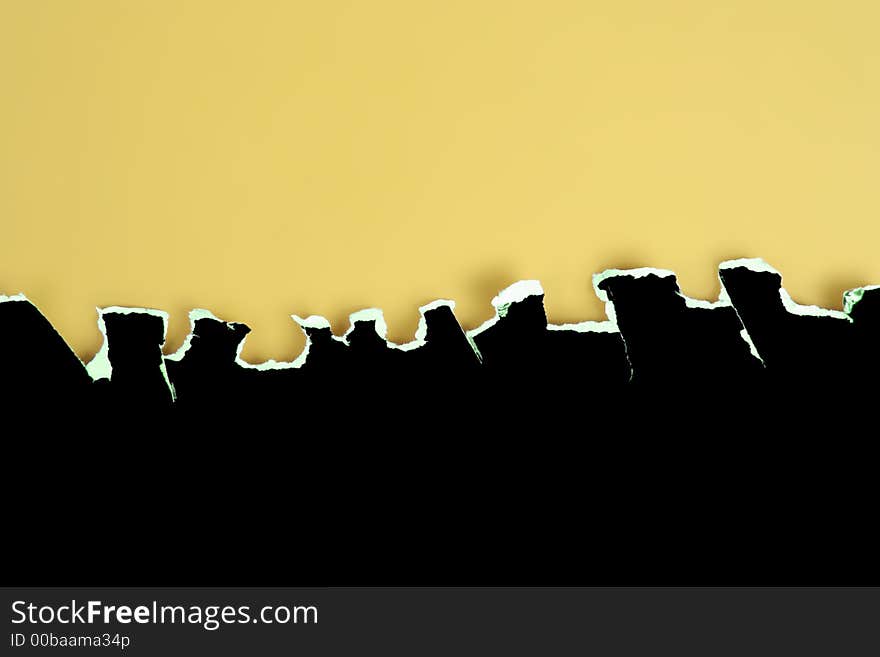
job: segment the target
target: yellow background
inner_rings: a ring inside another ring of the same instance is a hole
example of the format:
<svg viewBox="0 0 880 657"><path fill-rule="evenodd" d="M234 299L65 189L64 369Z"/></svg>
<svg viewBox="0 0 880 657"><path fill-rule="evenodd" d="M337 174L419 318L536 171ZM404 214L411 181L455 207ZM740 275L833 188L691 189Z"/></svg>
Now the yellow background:
<svg viewBox="0 0 880 657"><path fill-rule="evenodd" d="M166 309L172 314L169 350L177 348L188 329L187 310L198 306L253 327L244 356L253 361L296 356L303 342L288 314L326 314L337 332L345 331L348 313L370 305L384 307L392 339L411 340L421 304L442 296L457 299L459 316L469 328L491 315L490 296L518 278L540 278L552 321L603 318L589 276L607 267L654 266L677 270L685 293L706 298L717 296L716 263L725 258L760 255L782 271L796 300L839 308L841 289L880 280L877 172L880 161L880 5L876 1L744 0L721 1L399 0L324 1L0 0L0 293L28 293L85 359L99 347L94 305L136 305Z"/></svg>

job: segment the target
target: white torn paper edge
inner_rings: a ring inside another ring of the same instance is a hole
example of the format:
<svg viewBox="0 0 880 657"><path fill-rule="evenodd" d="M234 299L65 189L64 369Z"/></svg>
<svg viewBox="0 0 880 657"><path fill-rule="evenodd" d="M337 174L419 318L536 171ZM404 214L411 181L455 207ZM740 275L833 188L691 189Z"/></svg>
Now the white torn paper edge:
<svg viewBox="0 0 880 657"><path fill-rule="evenodd" d="M538 280L521 280L503 289L490 301L495 310L495 314L476 328L466 331L466 335L472 344L475 338L498 323L507 313L511 304L523 301L532 296L544 297L544 290Z"/></svg>
<svg viewBox="0 0 880 657"><path fill-rule="evenodd" d="M165 367L165 359L161 352L167 333L169 315L165 311L154 309L130 307L110 306L102 308L96 307L98 314L98 327L103 337L102 345L90 362L85 367L94 382L103 379L112 380L112 365L109 358L109 343L104 318L105 314L143 314L158 317L162 320L162 330L163 342L159 345L160 355L160 371L172 397L172 401L176 400L176 392Z"/></svg>
<svg viewBox="0 0 880 657"><path fill-rule="evenodd" d="M523 301L532 296L544 297L544 291L540 281L532 279L518 281L500 291L491 301L496 314L476 328L466 331L467 338L478 357L482 362L482 356L475 342L475 338L498 323L501 319L505 317L511 305ZM552 331L570 331L580 333L619 333L613 312L604 320L590 320L574 323L553 324L548 322L545 330ZM609 305L606 299L606 311Z"/></svg>
<svg viewBox="0 0 880 657"><path fill-rule="evenodd" d="M617 333L618 331L616 324L609 320L602 320L600 321L590 320L575 323L553 324L548 323L547 330L552 331L571 331L579 333Z"/></svg>
<svg viewBox="0 0 880 657"><path fill-rule="evenodd" d="M207 309L194 309L189 312L190 330L181 346L173 353L165 356L165 360L181 362L191 346L195 333L196 321L203 319L211 319L225 324L230 330L234 329L236 322L227 321L220 318ZM237 345L235 362L240 366L250 369L264 370L277 369L287 369L294 366L292 362L279 362L271 359L261 363L254 364L243 360L240 355L244 345L245 336Z"/></svg>
<svg viewBox="0 0 880 657"><path fill-rule="evenodd" d="M824 308L814 305L805 305L795 302L784 287L780 286L779 294L784 307L789 313L800 316L825 317L845 320L852 323L852 320L846 312ZM719 271L726 269L744 268L756 272L770 273L778 275L782 281L782 274L761 258L742 258L723 262L718 266Z"/></svg>
<svg viewBox="0 0 880 657"><path fill-rule="evenodd" d="M671 277L675 279L678 296L684 299L685 305L689 308L709 310L728 307L733 309L742 328L739 332L740 337L747 345L751 354L764 366L764 362L758 351L741 318L732 303L719 276L721 290L718 300L712 301L693 298L684 294L678 285L676 273L666 269L644 267L626 270L614 269L606 270L593 276L593 287L600 300L604 302L609 320L617 327L617 318L613 303L604 290L600 289L599 284L609 277L628 276L634 278L640 278L653 275L663 278ZM625 339L621 333L625 348L627 347ZM630 373L634 372L630 363Z"/></svg>
<svg viewBox="0 0 880 657"><path fill-rule="evenodd" d="M592 282L595 293L605 306L607 319L617 327L617 318L615 309L606 292L599 287L600 283L608 278L622 276L627 276L633 278L641 278L650 275L655 275L662 278L671 276L675 277L674 272L664 269L644 267L624 270L616 269L607 269L599 273L594 274L592 278Z"/></svg>
<svg viewBox="0 0 880 657"><path fill-rule="evenodd" d="M299 369L304 365L307 359L311 344L311 339L305 328L330 328L330 322L326 318L316 315L303 318L295 314L290 316L302 329L306 339L305 345L301 353L293 361L277 361L272 359L256 364L250 363L240 358L246 339L245 337L237 346L235 363L244 368L259 371L272 371L294 369ZM332 339L340 340L335 334Z"/></svg>
<svg viewBox="0 0 880 657"><path fill-rule="evenodd" d="M442 307L447 307L453 312L456 305L454 301L446 299L439 299L422 306L418 308L420 315L417 329L413 340L407 343L399 344L388 342L389 347L401 351L410 351L420 348L426 344L427 330L427 321L425 316L427 312Z"/></svg>
<svg viewBox="0 0 880 657"><path fill-rule="evenodd" d="M865 293L871 291L880 289L880 285L870 285L868 286L863 286L847 290L843 294L843 312L849 316L850 316L855 307L862 299Z"/></svg>
<svg viewBox="0 0 880 657"><path fill-rule="evenodd" d="M387 325L385 321L383 311L378 308L368 308L349 314L349 327L341 338L346 344L350 344L348 338L355 328L356 323L361 322L372 322L377 335L390 345L387 340Z"/></svg>
<svg viewBox="0 0 880 657"><path fill-rule="evenodd" d="M547 330L586 333L619 333L626 349L626 342L619 330L615 308L605 291L599 288L599 283L613 276L626 276L638 278L650 275L676 278L674 271L659 268L643 267L625 270L609 269L593 275L592 280L594 291L605 306L607 319L596 321L591 320L575 323L547 324ZM427 332L426 312L444 306L454 309L454 300L439 299L419 308L420 318L414 340L399 345L387 339L387 326L382 309L368 308L350 314L348 331L341 337L332 335L332 339L348 344L348 338L358 321L372 322L377 333L386 343L387 347L403 351L410 351L425 345ZM504 318L511 305L523 301L532 296L544 296L544 289L538 280L531 279L518 281L500 291L491 301L496 314L476 328L463 331L478 358L483 360L474 339ZM168 314L161 310L112 306L98 309L98 326L104 339L100 350L85 367L93 380L112 379L112 367L109 360L104 313L144 313L160 317L163 322L163 335L167 332ZM240 367L261 371L300 368L307 360L311 341L305 328L330 328L330 322L322 316L314 315L304 318L291 315L307 336L305 347L292 362L270 360L255 364L242 360L241 355L246 337L238 344L235 361ZM795 303L784 288L780 288L780 297L785 308L793 314L805 316L830 317L852 321L848 314L866 291L880 286L870 286L845 291L843 312ZM164 359L179 362L190 348L197 320L205 318L223 321L231 329L235 323L222 320L206 309L193 309L189 314L191 328L181 347L172 354L163 357L162 373L173 395L174 391L164 367ZM678 289L677 293L689 308L711 309L725 307L735 309L721 280L721 292L716 302L687 297ZM721 262L718 269L744 267L753 271L773 273L781 277L781 273L760 258L743 258ZM740 317L740 336L747 343L751 354L764 364ZM10 296L0 294L0 301L29 301L23 293Z"/></svg>
<svg viewBox="0 0 880 657"><path fill-rule="evenodd" d="M494 316L484 322L477 328L465 331L465 335L471 347L474 351L479 361L483 363L483 357L475 341L476 337L496 324L505 316L511 304L523 301L531 296L543 296L544 292L539 280L521 280L500 291L491 301L495 311Z"/></svg>
<svg viewBox="0 0 880 657"><path fill-rule="evenodd" d="M190 348L195 334L195 328L197 320L206 319L210 319L225 324L230 330L234 329L235 322L228 322L221 319L216 316L209 310L199 308L191 310L188 314L190 325L190 330L181 346L177 350L171 354L164 356L165 360L177 362L181 361Z"/></svg>
<svg viewBox="0 0 880 657"><path fill-rule="evenodd" d="M10 295L0 294L0 303L22 301L31 302L23 293L17 293L16 295Z"/></svg>
<svg viewBox="0 0 880 657"><path fill-rule="evenodd" d="M331 329L331 324L325 317L317 315L311 315L305 318L295 315L290 316L299 324L306 336L306 342L303 350L291 364L292 367L299 368L303 366L307 359L311 344L311 339L306 329ZM343 339L331 333L331 339L340 342L344 342Z"/></svg>
<svg viewBox="0 0 880 657"><path fill-rule="evenodd" d="M629 370L629 382L633 379L635 371L629 355L629 348L625 336L620 332L615 308L606 291L600 288L599 284L608 278L623 275L638 279L652 274L660 277L675 276L670 270L643 267L626 270L614 269L607 269L593 275L592 282L595 293L605 307L607 319L619 333L624 347L624 354Z"/></svg>
<svg viewBox="0 0 880 657"><path fill-rule="evenodd" d="M353 331L357 322L372 322L376 332L389 348L401 351L410 351L426 345L427 325L425 315L428 311L441 307L448 307L453 310L456 302L446 299L439 299L419 307L420 317L414 340L401 344L395 343L387 339L387 324L382 310L378 308L367 308L349 314L349 327L342 336L332 335L332 339L349 345L349 337ZM238 345L236 356L236 363L244 368L262 371L300 368L307 360L311 343L306 328L331 328L329 320L322 316L314 315L304 318L294 315L290 315L303 330L306 336L306 343L301 353L292 361L286 362L272 359L256 364L245 361L240 357L244 344L244 338Z"/></svg>
<svg viewBox="0 0 880 657"><path fill-rule="evenodd" d="M356 323L362 321L373 322L377 334L385 343L388 348L406 352L414 350L424 346L427 341L427 327L426 313L445 306L454 312L455 302L448 299L439 299L419 307L420 316L414 339L405 343L396 343L387 339L387 324L382 310L377 308L369 308L358 311L349 315L349 328L342 338L345 343L349 344L348 338L354 329ZM474 348L479 357L479 354L472 342L468 340Z"/></svg>

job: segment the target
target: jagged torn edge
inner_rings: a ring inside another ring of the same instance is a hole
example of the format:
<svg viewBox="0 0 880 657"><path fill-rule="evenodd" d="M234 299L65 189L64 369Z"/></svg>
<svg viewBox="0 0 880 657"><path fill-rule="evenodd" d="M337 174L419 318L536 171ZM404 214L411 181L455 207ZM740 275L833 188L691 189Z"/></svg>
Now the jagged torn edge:
<svg viewBox="0 0 880 657"><path fill-rule="evenodd" d="M223 323L232 331L237 323L233 322L226 322L220 319L208 310L202 309L193 309L188 314L190 322L190 330L182 344L174 353L164 356L165 360L176 362L181 361L192 345L192 341L195 336L195 330L196 322L202 319L208 319Z"/></svg>
<svg viewBox="0 0 880 657"><path fill-rule="evenodd" d="M181 362L192 345L192 341L196 334L196 323L200 320L206 319L225 324L230 331L241 323L225 321L219 318L209 310L198 308L190 311L188 315L190 323L190 330L181 346L173 353L165 356L166 361ZM277 369L287 369L291 367L299 367L305 359L302 355L292 362L279 362L271 359L262 363L254 364L244 361L240 356L246 337L245 335L237 345L235 362L242 367L263 371ZM306 333L307 341L305 351L308 351L309 337Z"/></svg>
<svg viewBox="0 0 880 657"><path fill-rule="evenodd" d="M349 327L341 337L332 334L332 339L349 345L349 338L357 322L372 322L376 332L389 348L405 352L417 349L426 344L427 330L426 312L445 306L454 311L455 301L447 299L439 299L419 307L420 318L413 341L401 344L395 343L387 339L387 326L382 309L372 307L349 314ZM475 337L495 324L506 315L511 304L523 301L530 296L544 296L543 288L538 280L523 280L508 286L491 300L496 314L477 328L463 332L478 359L482 362L482 356L474 341ZM261 371L293 369L300 368L307 360L311 342L307 329L331 329L329 321L322 316L312 315L306 318L291 315L304 332L307 341L302 352L292 361L287 362L271 359L258 364L249 363L241 358L246 336L237 344L236 363L243 368ZM618 333L616 322L609 320L562 324L548 324L546 330L605 333ZM196 309L190 312L190 331L180 348L165 358L175 361L181 361L191 345L197 319L209 319L226 323L231 330L235 322L224 322L206 309Z"/></svg>
<svg viewBox="0 0 880 657"><path fill-rule="evenodd" d="M301 368L307 360L311 344L311 338L307 329L331 329L329 320L321 316L313 315L303 318L295 314L290 316L302 329L306 339L304 349L293 361L287 362L271 359L258 364L249 363L241 358L241 352L244 346L246 337L239 342L236 352L235 362L243 368L261 371L296 369ZM331 335L332 340L343 341L339 336Z"/></svg>
<svg viewBox="0 0 880 657"><path fill-rule="evenodd" d="M165 311L154 309L131 307L110 306L105 308L95 307L98 314L98 326L103 338L102 344L99 350L86 366L86 370L94 382L100 379L112 380L112 365L109 358L109 343L104 318L105 314L143 314L160 318L163 326L163 340L159 347L161 358L159 368L173 401L176 401L176 391L167 373L165 365L165 357L161 351L166 339L169 315Z"/></svg>
<svg viewBox="0 0 880 657"><path fill-rule="evenodd" d="M742 328L738 333L749 348L750 353L764 366L764 362L757 350L741 318L730 300L720 276L721 290L718 301L710 301L689 297L682 293L677 281L677 275L671 270L656 268L645 267L625 270L609 269L593 275L593 285L595 293L604 302L607 316L616 326L617 322L616 313L613 302L609 298L606 292L599 287L600 283L608 278L626 276L633 278L640 278L652 275L662 278L671 277L675 280L676 294L684 300L686 307L710 310L729 307L733 309ZM629 359L628 345L621 331L621 337L623 341L627 360L630 366L630 381L634 373L633 365Z"/></svg>
<svg viewBox="0 0 880 657"><path fill-rule="evenodd" d="M32 303L23 293L19 293L14 295L10 295L0 294L0 303L9 302L23 301Z"/></svg>
<svg viewBox="0 0 880 657"><path fill-rule="evenodd" d="M509 309L512 304L521 302L532 296L540 297L543 303L544 291L539 280L521 280L505 288L494 297L491 302L495 310L495 315L476 328L466 332L467 338L478 357L482 362L482 357L475 342L475 338L495 325L506 316ZM580 333L619 333L615 316L609 314L608 319L601 321L594 321L590 320L577 323L555 324L548 323L546 329L550 331L572 331Z"/></svg>
<svg viewBox="0 0 880 657"><path fill-rule="evenodd" d="M880 285L869 285L846 290L843 294L843 304L844 312L851 318L851 314L855 308L855 307L863 298L866 293L871 291L880 290Z"/></svg>
<svg viewBox="0 0 880 657"><path fill-rule="evenodd" d="M676 276L671 270L645 267L626 270L610 269L593 275L592 283L595 293L605 305L607 320L560 324L548 324L546 330L606 333L618 333L621 337L632 377L633 369L628 354L626 341L619 329L614 306L605 292L598 287L600 282L612 276L630 276L636 278L654 274L661 277ZM368 308L349 314L350 327L342 337L332 335L333 339L348 344L348 338L358 321L372 321L377 333L390 348L408 352L426 344L427 326L425 315L429 310L444 306L454 310L455 301L440 299L419 308L420 318L414 340L403 344L397 344L387 340L387 326L381 308ZM503 289L491 300L496 314L477 328L465 331L466 338L481 362L482 356L474 341L475 337L493 326L506 315L511 304L523 301L531 296L544 296L544 291L539 280L521 280ZM101 349L85 367L92 379L111 378L112 370L108 355L108 343L103 316L105 312L153 314L163 319L163 338L167 331L168 313L161 310L112 306L98 309L98 325L103 337ZM329 320L315 314L304 319L296 315L290 315L305 332L306 344L302 352L292 362L280 362L272 359L258 364L249 363L240 358L246 336L239 342L236 353L236 363L242 367L261 371L299 368L306 362L311 341L306 328L330 328ZM784 288L780 287L780 296L784 306L791 313L804 316L831 317L852 322L850 314L865 292L880 288L880 286L866 286L844 291L843 296L844 312L826 309L813 305L796 304ZM180 361L189 349L195 334L195 323L200 319L210 319L225 323L231 329L238 323L223 321L206 309L195 309L189 312L190 331L179 349L172 354L163 357L161 371L174 400L177 396L165 369L164 360ZM739 334L749 347L751 354L764 364L719 276L721 290L718 300L714 302L686 297L678 288L677 293L684 299L687 307L708 309L732 306L743 327ZM767 272L782 276L780 272L760 258L743 258L721 262L718 269L743 267L758 272ZM10 296L0 294L0 302L15 301L31 301L22 293Z"/></svg>
<svg viewBox="0 0 880 657"><path fill-rule="evenodd" d="M348 338L355 328L356 322L372 322L376 332L385 342L388 347L402 351L410 351L426 345L427 325L425 315L428 311L444 306L454 310L455 302L447 299L440 299L419 307L420 317L418 327L413 340L407 343L399 344L387 340L387 327L382 310L377 308L368 308L349 314L349 327L342 337L331 335L332 339L349 345ZM271 359L257 364L249 363L241 358L241 353L244 347L246 336L237 344L235 363L244 368L261 371L295 369L300 368L307 360L311 343L308 329L331 329L330 322L322 316L314 315L304 318L295 315L291 315L306 335L306 343L302 352L292 361L278 361ZM196 323L199 319L209 319L224 323L232 330L237 323L223 321L206 309L194 309L189 313L190 331L179 349L166 357L169 361L181 361L192 344Z"/></svg>
<svg viewBox="0 0 880 657"><path fill-rule="evenodd" d="M861 298L866 290L877 286L870 286L846 291L843 295L844 311L823 308L815 305L805 305L795 302L785 288L781 284L779 294L784 307L789 313L800 316L823 317L844 320L851 323L853 321L849 313L855 305ZM769 273L779 276L781 282L783 278L781 273L761 258L743 258L721 262L718 268L719 272L726 269L744 268L754 272ZM722 293L729 301L729 297L722 283Z"/></svg>
<svg viewBox="0 0 880 657"><path fill-rule="evenodd" d="M426 313L435 309L446 307L453 311L455 307L455 301L447 299L439 299L419 307L420 317L413 341L401 344L395 343L387 339L387 324L382 310L378 308L369 308L358 311L349 315L349 328L341 339L347 344L349 336L354 330L357 322L372 322L376 332L389 348L405 352L417 349L425 345L427 336L427 326Z"/></svg>
<svg viewBox="0 0 880 657"><path fill-rule="evenodd" d="M539 280L521 280L500 291L491 301L495 311L494 316L484 322L477 328L465 331L466 337L480 362L484 361L475 340L476 337L496 324L506 315L511 304L523 301L532 296L538 296L543 299L544 292Z"/></svg>
<svg viewBox="0 0 880 657"><path fill-rule="evenodd" d="M24 302L30 304L47 323L70 352L85 369L85 364L79 356L61 334L57 331L52 323L48 321L48 318L40 311L39 307L22 292L12 295L0 294L0 303L13 302Z"/></svg>

